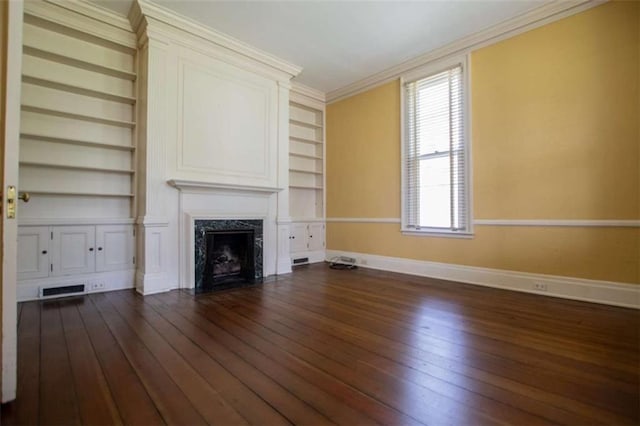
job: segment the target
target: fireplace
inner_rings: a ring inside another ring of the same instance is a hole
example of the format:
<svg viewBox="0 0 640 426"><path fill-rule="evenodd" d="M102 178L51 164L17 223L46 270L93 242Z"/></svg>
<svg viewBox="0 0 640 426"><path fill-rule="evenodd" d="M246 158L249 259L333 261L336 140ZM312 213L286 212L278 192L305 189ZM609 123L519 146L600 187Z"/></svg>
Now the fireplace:
<svg viewBox="0 0 640 426"><path fill-rule="evenodd" d="M262 245L263 239L262 220L195 220L195 285L196 291L208 291L232 288L262 282Z"/></svg>

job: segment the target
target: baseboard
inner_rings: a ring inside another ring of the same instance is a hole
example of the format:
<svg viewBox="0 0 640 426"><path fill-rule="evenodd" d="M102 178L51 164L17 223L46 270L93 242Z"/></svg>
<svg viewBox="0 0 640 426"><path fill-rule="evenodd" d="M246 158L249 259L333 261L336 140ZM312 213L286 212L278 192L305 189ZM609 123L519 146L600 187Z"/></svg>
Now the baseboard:
<svg viewBox="0 0 640 426"><path fill-rule="evenodd" d="M395 272L491 287L588 302L640 309L640 285L540 274L441 263L334 250L326 250L326 260L339 256L347 256L357 259L356 265L366 268ZM536 286L543 286L546 290L535 290Z"/></svg>
<svg viewBox="0 0 640 426"><path fill-rule="evenodd" d="M18 281L17 286L17 301L21 302L40 299L40 288L42 287L74 285L79 284L84 284L86 288L85 294L128 289L134 288L134 270L127 271L117 271L78 275L37 279ZM99 287L94 288L94 284L100 284Z"/></svg>
<svg viewBox="0 0 640 426"><path fill-rule="evenodd" d="M135 277L135 288L138 293L145 296L148 295L166 292L178 288L178 286L167 286L168 280L165 272L156 273L145 273L138 271Z"/></svg>

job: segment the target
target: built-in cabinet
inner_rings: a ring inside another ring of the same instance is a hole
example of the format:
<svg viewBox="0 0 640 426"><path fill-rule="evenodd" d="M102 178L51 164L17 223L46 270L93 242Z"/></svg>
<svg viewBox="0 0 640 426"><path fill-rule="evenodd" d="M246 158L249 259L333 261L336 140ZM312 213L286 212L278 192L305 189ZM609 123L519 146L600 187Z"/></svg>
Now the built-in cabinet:
<svg viewBox="0 0 640 426"><path fill-rule="evenodd" d="M38 290L44 287L54 287L58 278L78 277L76 284L87 284L87 290L104 290L109 286L104 282L100 285L92 285L95 280L90 274L133 270L135 265L134 252L134 230L132 225L82 225L80 226L20 226L18 233L18 286L24 285L37 286Z"/></svg>
<svg viewBox="0 0 640 426"><path fill-rule="evenodd" d="M80 277L76 281L91 284L93 290L133 287L133 272L125 274L120 271L133 271L132 225L135 220L136 167L137 41L128 21L82 4L64 5L55 2L33 1L24 3L19 172L20 191L31 195L28 203L20 202L18 214L19 220L18 261L19 267L18 300L40 297L37 289L66 283L68 277Z"/></svg>
<svg viewBox="0 0 640 426"><path fill-rule="evenodd" d="M289 135L290 139L289 150L289 181L290 213L292 220L290 231L290 248L292 265L323 261L325 244L325 106L323 100L309 95L309 91L299 92L294 85L291 95L290 106Z"/></svg>

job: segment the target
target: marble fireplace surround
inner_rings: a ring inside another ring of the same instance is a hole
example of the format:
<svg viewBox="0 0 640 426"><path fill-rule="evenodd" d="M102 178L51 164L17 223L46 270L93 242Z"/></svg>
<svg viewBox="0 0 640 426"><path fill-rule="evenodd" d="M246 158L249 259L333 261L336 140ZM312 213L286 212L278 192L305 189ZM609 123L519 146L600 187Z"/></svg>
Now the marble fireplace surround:
<svg viewBox="0 0 640 426"><path fill-rule="evenodd" d="M200 228L202 222L212 225L219 222L223 226L237 225L244 223L256 224L258 220L262 224L261 243L262 267L259 272L262 278L278 274L291 272L290 261L288 254L288 247L280 244L287 243L288 225L278 218L280 197L282 193L279 188L254 187L241 185L230 186L207 183L206 184L173 180L170 184L179 189L179 209L180 281L179 288L196 288L196 228ZM257 230L254 238L259 239Z"/></svg>
<svg viewBox="0 0 640 426"><path fill-rule="evenodd" d="M195 220L194 227L194 252L195 274L195 288L201 288L204 278L204 271L207 258L206 247L206 234L210 231L223 231L254 230L253 246L255 274L254 278L256 282L261 282L263 277L263 221L260 219L255 220L247 219L210 219L208 220Z"/></svg>

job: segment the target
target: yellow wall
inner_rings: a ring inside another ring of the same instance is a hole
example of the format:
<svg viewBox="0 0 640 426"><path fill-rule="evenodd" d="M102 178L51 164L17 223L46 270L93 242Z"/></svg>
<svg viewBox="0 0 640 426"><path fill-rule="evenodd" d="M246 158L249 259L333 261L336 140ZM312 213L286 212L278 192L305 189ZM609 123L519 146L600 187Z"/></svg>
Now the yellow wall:
<svg viewBox="0 0 640 426"><path fill-rule="evenodd" d="M640 219L640 4L636 2L611 2L471 53L472 138L474 217L478 219ZM476 226L473 240L401 235L398 224L328 223L327 248L332 249L457 264L622 282L640 282L640 228L585 228ZM400 102L398 80L327 106L327 216L331 218L400 218Z"/></svg>

